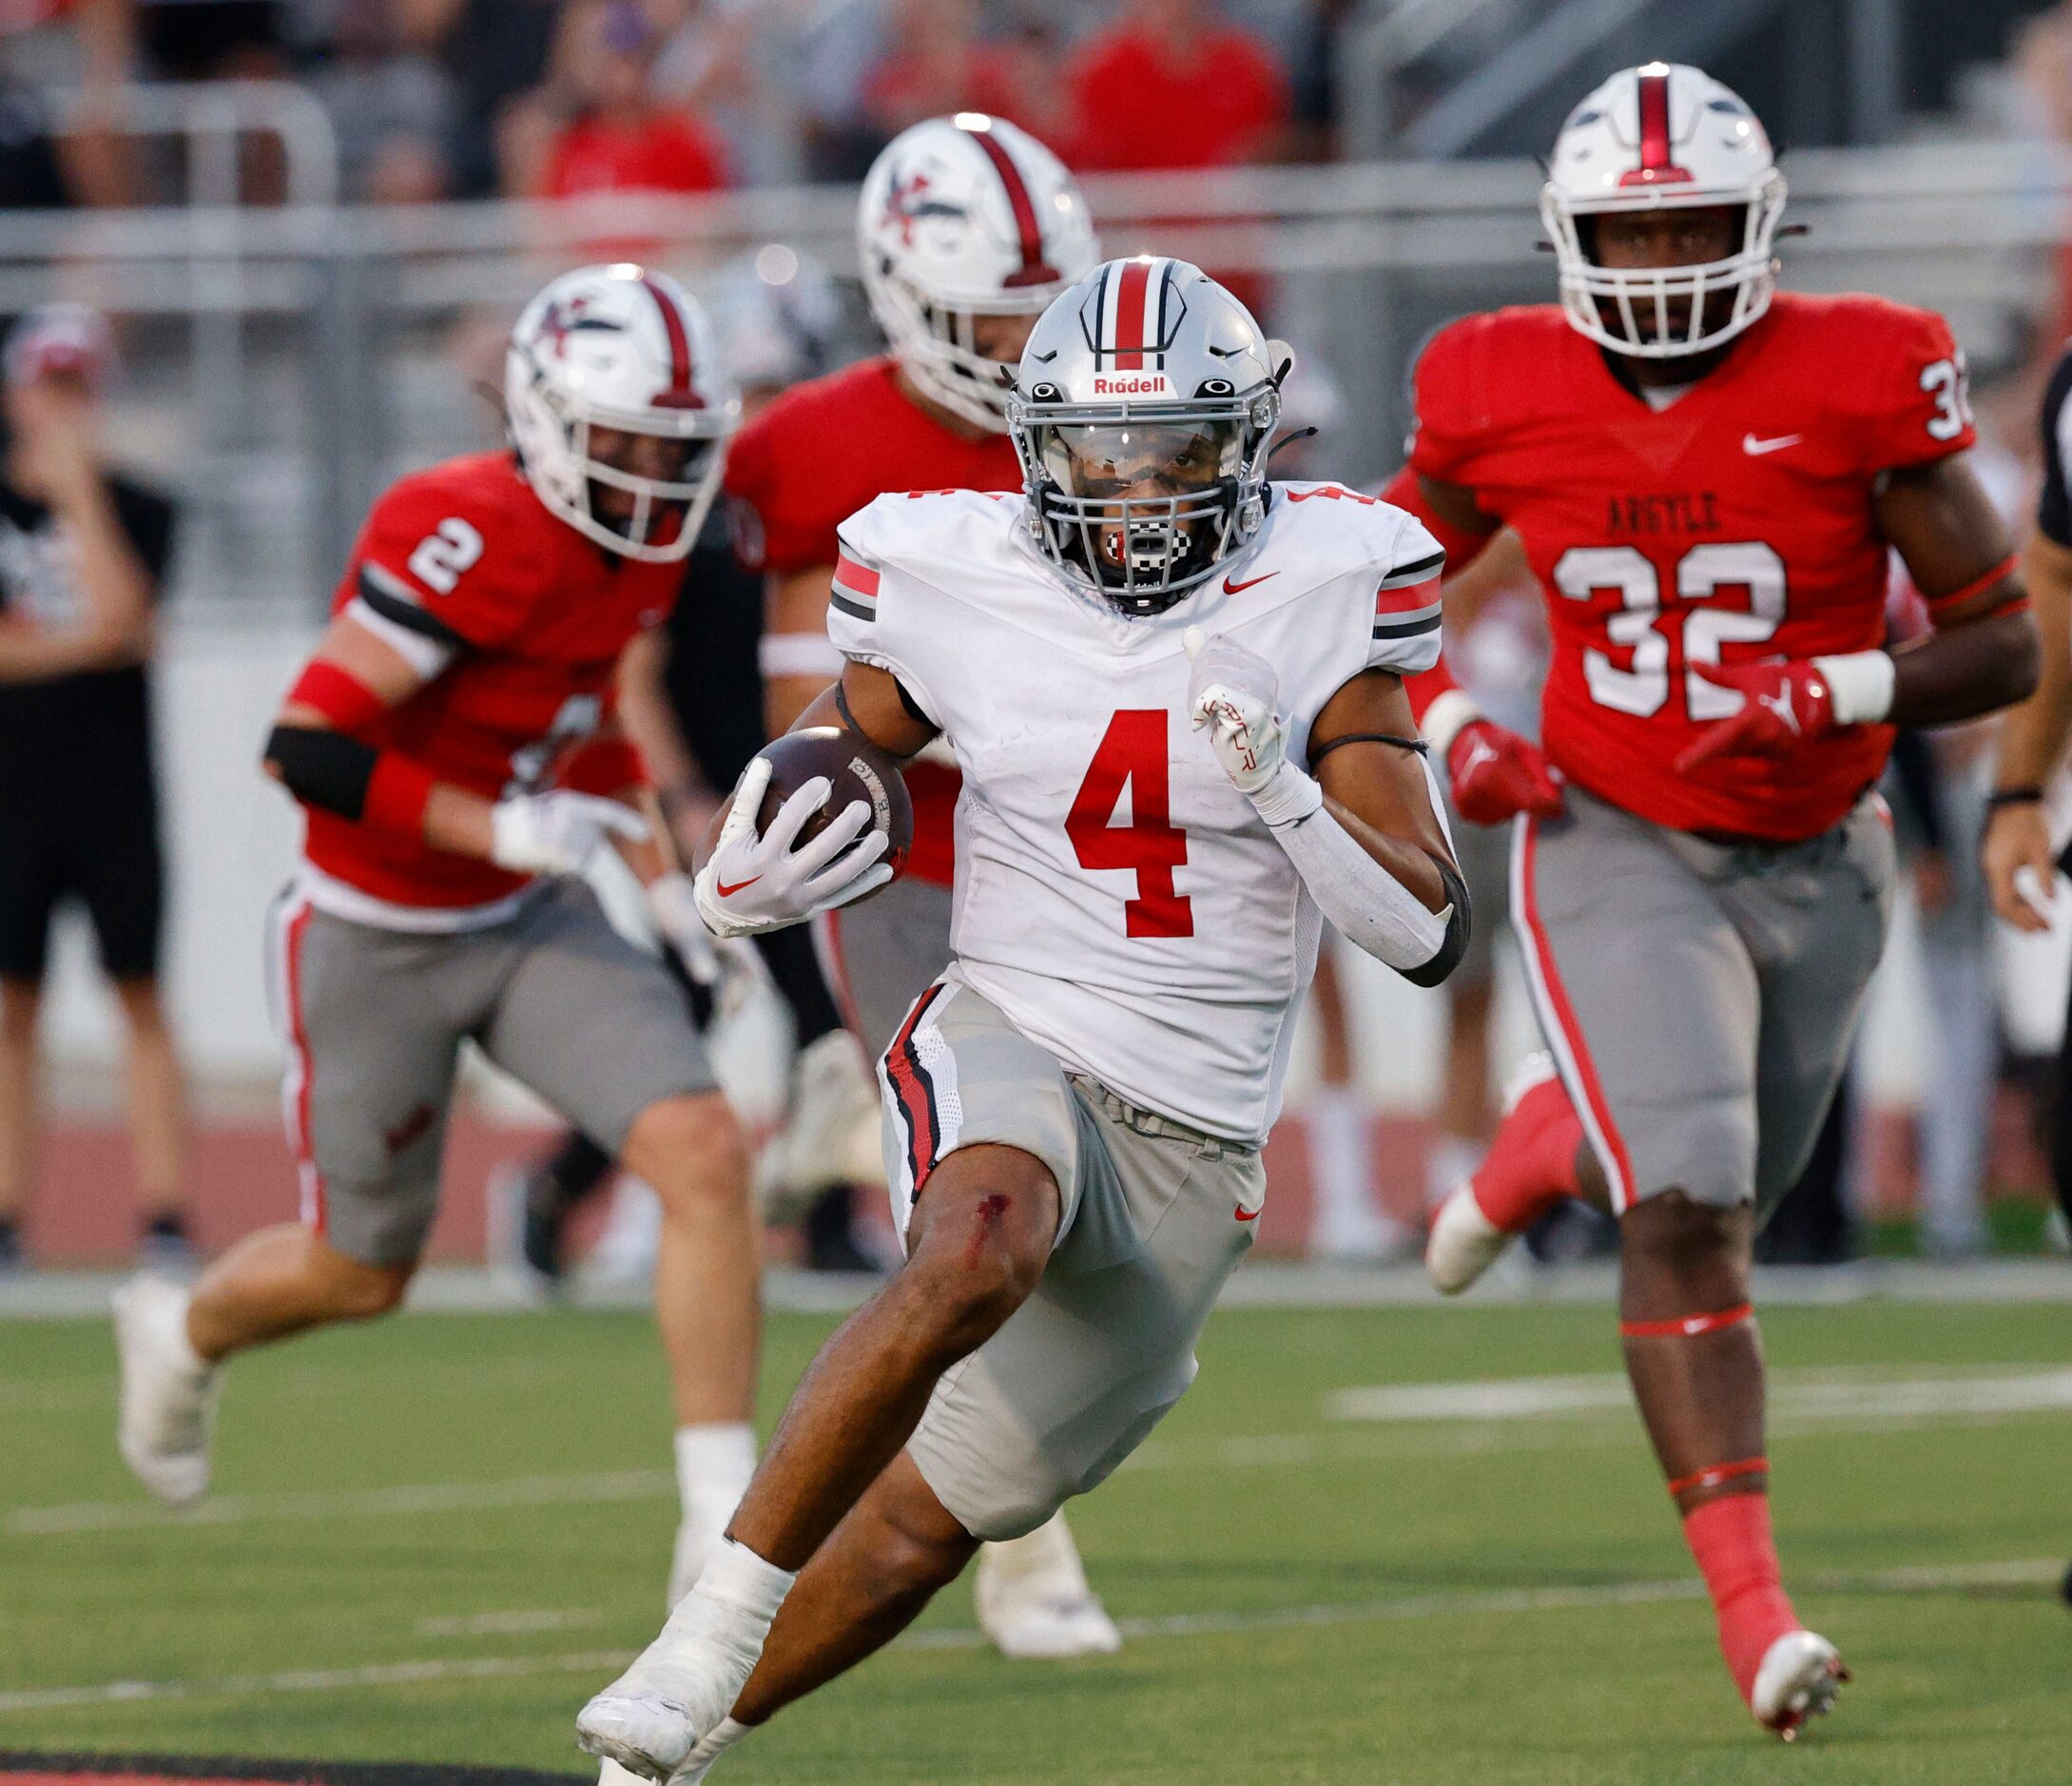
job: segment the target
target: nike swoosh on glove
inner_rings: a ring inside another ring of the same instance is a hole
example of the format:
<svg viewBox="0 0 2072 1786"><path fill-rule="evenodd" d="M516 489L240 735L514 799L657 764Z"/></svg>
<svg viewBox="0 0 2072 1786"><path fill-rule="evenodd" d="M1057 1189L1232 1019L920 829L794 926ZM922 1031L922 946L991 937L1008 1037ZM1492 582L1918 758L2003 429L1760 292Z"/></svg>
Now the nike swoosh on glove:
<svg viewBox="0 0 2072 1786"><path fill-rule="evenodd" d="M713 853L694 880L697 906L708 931L720 939L749 936L796 924L817 912L857 901L893 879L892 866L880 860L890 844L885 832L870 828L871 807L862 800L854 801L809 842L792 847L808 821L824 809L834 788L826 776L808 780L787 798L763 834L756 832L757 815L773 769L768 758L752 758L733 795Z"/></svg>
<svg viewBox="0 0 2072 1786"><path fill-rule="evenodd" d="M1477 718L1461 727L1447 751L1447 767L1454 807L1463 821L1482 825L1501 825L1521 812L1544 818L1559 816L1563 804L1560 782L1538 746L1487 719Z"/></svg>
<svg viewBox="0 0 2072 1786"><path fill-rule="evenodd" d="M1712 725L1678 755L1675 766L1678 773L1688 773L1716 759L1739 757L1780 759L1793 757L1815 739L1836 728L1833 697L1825 673L1811 661L1776 661L1731 666L1692 665L1697 674L1718 687L1738 691L1744 702L1740 711Z"/></svg>
<svg viewBox="0 0 2072 1786"><path fill-rule="evenodd" d="M522 874L578 875L611 836L636 842L650 835L646 820L618 801L559 788L544 793L508 797L492 807L492 846L489 859L495 866Z"/></svg>

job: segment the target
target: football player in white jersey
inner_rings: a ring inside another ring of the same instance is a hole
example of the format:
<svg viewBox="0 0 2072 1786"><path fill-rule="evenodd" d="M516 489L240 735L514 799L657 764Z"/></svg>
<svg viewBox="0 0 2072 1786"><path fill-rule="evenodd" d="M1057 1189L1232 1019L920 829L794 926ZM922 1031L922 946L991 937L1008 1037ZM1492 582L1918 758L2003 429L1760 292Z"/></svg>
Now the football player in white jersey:
<svg viewBox="0 0 2072 1786"><path fill-rule="evenodd" d="M962 768L953 964L916 1002L881 1062L886 1155L907 1262L829 1341L801 1385L721 1548L650 1648L578 1718L582 1747L657 1780L694 1781L745 1731L890 1640L986 1541L1028 1532L1112 1472L1176 1402L1194 1375L1193 1345L1221 1285L1248 1249L1265 1194L1259 1149L1277 1114L1295 1014L1325 919L1420 984L1442 980L1466 945L1467 903L1401 681L1437 658L1441 549L1407 514L1333 484L1268 485L1265 468L1288 359L1231 294L1186 262L1140 258L1096 268L1045 311L1021 359L1010 411L1026 493L882 495L843 524L829 622L846 670L801 723L847 727L902 758L943 737ZM810 781L756 834L768 765L746 772L698 886L707 926L729 938L791 923L882 883L884 840L858 802L797 853L788 847L829 791Z"/></svg>

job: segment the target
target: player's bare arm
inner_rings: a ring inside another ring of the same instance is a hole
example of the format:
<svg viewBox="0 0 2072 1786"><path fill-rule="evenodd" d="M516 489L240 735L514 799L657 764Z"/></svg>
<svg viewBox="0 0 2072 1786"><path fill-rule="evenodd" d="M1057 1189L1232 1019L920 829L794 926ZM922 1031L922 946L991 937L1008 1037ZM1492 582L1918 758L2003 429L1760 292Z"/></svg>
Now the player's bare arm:
<svg viewBox="0 0 2072 1786"><path fill-rule="evenodd" d="M1186 644L1193 665L1187 702L1196 729L1204 730L1223 767L1268 825L1324 915L1353 943L1422 985L1441 982L1465 951L1470 918L1465 889L1451 857L1419 754L1400 678L1388 671L1366 670L1336 691L1320 714L1321 732L1311 743L1310 761L1329 770L1330 757L1357 749L1366 760L1331 770L1334 792L1288 760L1286 722L1278 710L1278 677L1270 664L1230 637L1204 638L1191 629ZM1387 766L1372 753L1388 749L1404 761Z"/></svg>
<svg viewBox="0 0 2072 1786"><path fill-rule="evenodd" d="M1983 864L1996 913L2021 930L2040 933L2048 923L2032 900L2045 897L2056 876L2056 861L2043 794L2072 743L2072 549L2033 531L2023 554L2023 579L2031 600L2040 657L2040 672L2033 694L2006 714L2001 732L1993 805L1982 844Z"/></svg>
<svg viewBox="0 0 2072 1786"><path fill-rule="evenodd" d="M1936 617L1933 634L1895 650L1890 723L1917 727L1953 723L2025 700L2037 686L2041 665L2036 624L2024 606L2024 590L2004 525L1964 454L1888 474L1872 498L1878 530L1898 553Z"/></svg>
<svg viewBox="0 0 2072 1786"><path fill-rule="evenodd" d="M819 565L769 576L762 655L765 677L765 708L767 731L774 736L791 728L817 697L829 688L840 669L826 636L826 618L834 574L833 565Z"/></svg>
<svg viewBox="0 0 2072 1786"><path fill-rule="evenodd" d="M1436 914L1452 899L1438 864L1458 868L1436 809L1420 753L1393 741L1416 737L1401 676L1374 669L1347 683L1326 707L1311 730L1307 755L1328 810L1370 856Z"/></svg>
<svg viewBox="0 0 2072 1786"><path fill-rule="evenodd" d="M2024 700L2035 687L2040 670L2037 635L2004 524L1962 454L1888 472L1872 487L1873 514L1882 536L1897 551L1934 616L1934 631L1891 652L1878 649L1816 658L1700 668L1706 679L1742 693L1742 711L1714 725L1678 757L1677 768L1685 773L1715 759L1741 756L1788 757L1838 727L1878 723L1918 727L1952 724Z"/></svg>

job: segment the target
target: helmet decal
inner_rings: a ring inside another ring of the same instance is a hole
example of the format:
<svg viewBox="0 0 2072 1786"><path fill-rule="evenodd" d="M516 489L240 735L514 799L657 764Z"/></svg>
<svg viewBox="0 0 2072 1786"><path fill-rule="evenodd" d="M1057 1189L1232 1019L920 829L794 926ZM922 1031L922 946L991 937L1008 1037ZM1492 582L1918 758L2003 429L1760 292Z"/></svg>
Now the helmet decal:
<svg viewBox="0 0 2072 1786"><path fill-rule="evenodd" d="M1620 176L1620 186L1688 184L1694 179L1691 171L1672 161L1669 65L1656 62L1639 70L1637 80L1638 128L1640 150L1639 165Z"/></svg>
<svg viewBox="0 0 2072 1786"><path fill-rule="evenodd" d="M955 126L971 136L990 160L1006 192L1017 228L1023 265L1002 282L1006 288L1056 282L1061 276L1046 260L1040 221L1027 184L1007 146L992 127L991 120L978 114L958 114Z"/></svg>
<svg viewBox="0 0 2072 1786"><path fill-rule="evenodd" d="M1018 354L1018 339L986 319L1036 319L1058 294L1098 264L1098 247L1086 202L1070 172L1046 146L1007 120L964 111L914 124L881 150L865 177L858 206L859 262L871 310L908 379L921 398L986 429L1005 432L1004 369Z"/></svg>
<svg viewBox="0 0 2072 1786"><path fill-rule="evenodd" d="M1165 372L1167 353L1186 314L1186 304L1172 279L1172 262L1163 258L1139 257L1111 263L1101 271L1098 286L1081 315L1089 348L1113 372Z"/></svg>
<svg viewBox="0 0 2072 1786"><path fill-rule="evenodd" d="M571 299L550 301L540 320L538 330L540 337L551 344L556 359L566 359L569 336L577 331L618 332L622 325L609 318L586 316L591 301L587 295L578 295Z"/></svg>
<svg viewBox="0 0 2072 1786"><path fill-rule="evenodd" d="M905 176L894 175L887 196L883 222L888 225L899 229L903 246L912 246L916 223L926 218L950 218L961 220L968 216L968 208L944 200L927 197L932 183L925 170Z"/></svg>
<svg viewBox="0 0 2072 1786"><path fill-rule="evenodd" d="M704 400L693 388L691 352L686 322L676 301L657 284L652 276L643 271L639 281L660 313L668 343L670 365L670 382L666 392L655 398L657 405L673 408L703 408Z"/></svg>

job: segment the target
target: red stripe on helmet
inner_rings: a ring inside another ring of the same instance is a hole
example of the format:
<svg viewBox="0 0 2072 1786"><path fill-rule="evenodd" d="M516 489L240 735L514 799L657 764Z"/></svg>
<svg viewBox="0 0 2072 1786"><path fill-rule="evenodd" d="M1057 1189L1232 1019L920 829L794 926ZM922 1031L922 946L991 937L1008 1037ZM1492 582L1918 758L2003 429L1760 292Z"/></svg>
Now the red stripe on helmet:
<svg viewBox="0 0 2072 1786"><path fill-rule="evenodd" d="M990 122L972 121L958 124L987 155L1001 182L1011 205L1018 236L1022 265L1002 283L1009 289L1057 281L1061 276L1045 259L1041 224L1035 200L1022 174L1006 145L993 132Z"/></svg>
<svg viewBox="0 0 2072 1786"><path fill-rule="evenodd" d="M673 300L651 277L644 272L639 280L655 303L663 320L670 357L670 382L667 392L655 400L658 407L701 408L705 405L692 386L692 363L688 335L682 313Z"/></svg>
<svg viewBox="0 0 2072 1786"><path fill-rule="evenodd" d="M1114 370L1142 370L1145 340L1146 296L1151 267L1150 262L1141 260L1126 262L1121 269L1115 312Z"/></svg>
<svg viewBox="0 0 2072 1786"><path fill-rule="evenodd" d="M1694 178L1690 171L1672 162L1672 137L1669 100L1669 73L1666 67L1638 73L1638 115L1640 145L1640 166L1621 175L1620 185L1689 183Z"/></svg>

